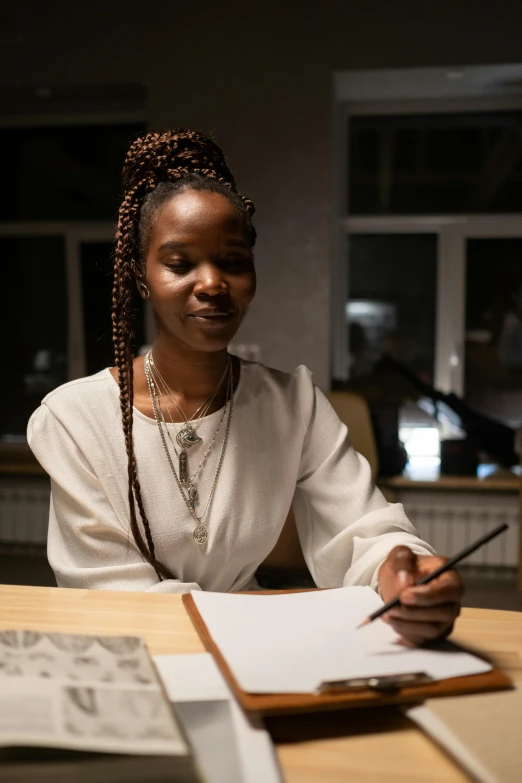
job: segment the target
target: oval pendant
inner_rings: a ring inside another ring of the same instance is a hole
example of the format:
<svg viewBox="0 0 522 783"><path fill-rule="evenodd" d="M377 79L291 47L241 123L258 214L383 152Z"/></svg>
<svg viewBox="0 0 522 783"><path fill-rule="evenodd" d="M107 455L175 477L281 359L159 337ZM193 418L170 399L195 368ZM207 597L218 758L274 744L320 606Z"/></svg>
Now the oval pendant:
<svg viewBox="0 0 522 783"><path fill-rule="evenodd" d="M205 544L208 539L208 531L205 526L200 524L194 529L193 534L194 539L196 543L201 544Z"/></svg>
<svg viewBox="0 0 522 783"><path fill-rule="evenodd" d="M189 426L187 426L180 431L176 436L176 440L179 446L182 448L190 447L196 444L202 440L197 434L193 428Z"/></svg>

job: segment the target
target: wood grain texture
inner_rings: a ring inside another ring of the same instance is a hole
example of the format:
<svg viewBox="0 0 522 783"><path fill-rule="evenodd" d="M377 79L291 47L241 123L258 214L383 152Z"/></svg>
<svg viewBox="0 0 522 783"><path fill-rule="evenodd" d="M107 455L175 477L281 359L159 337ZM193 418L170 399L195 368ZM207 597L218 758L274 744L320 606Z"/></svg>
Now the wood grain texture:
<svg viewBox="0 0 522 783"><path fill-rule="evenodd" d="M376 710L353 710L292 718L279 733L275 733L278 755L287 783L400 783L465 783L469 778L433 744L394 708L383 708ZM92 591L0 585L0 628L29 628L59 632L136 634L144 637L152 653L203 653L204 648L182 604L181 596L141 593ZM522 615L518 613L473 609L465 609L458 621L455 636L457 641L488 653L515 680L522 681ZM506 703L514 693L504 692ZM502 736L498 736L500 754L502 751ZM519 726L513 722L513 731L518 732Z"/></svg>

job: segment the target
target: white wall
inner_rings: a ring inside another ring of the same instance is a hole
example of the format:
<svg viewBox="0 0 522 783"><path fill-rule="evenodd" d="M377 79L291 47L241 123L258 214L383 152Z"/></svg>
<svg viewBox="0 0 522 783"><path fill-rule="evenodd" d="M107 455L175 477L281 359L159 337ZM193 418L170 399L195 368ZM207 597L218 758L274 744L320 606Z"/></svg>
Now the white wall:
<svg viewBox="0 0 522 783"><path fill-rule="evenodd" d="M0 85L41 85L141 81L150 91L150 127L189 126L213 132L226 151L240 188L257 203L259 293L239 340L260 344L264 361L287 370L302 362L310 366L322 387L329 384L329 300L332 72L349 69L515 62L522 61L522 4L519 0L430 2L419 0L323 1L308 12L303 2L265 0L255 4L204 0L179 2L40 2L20 0L12 5L7 35L0 47Z"/></svg>

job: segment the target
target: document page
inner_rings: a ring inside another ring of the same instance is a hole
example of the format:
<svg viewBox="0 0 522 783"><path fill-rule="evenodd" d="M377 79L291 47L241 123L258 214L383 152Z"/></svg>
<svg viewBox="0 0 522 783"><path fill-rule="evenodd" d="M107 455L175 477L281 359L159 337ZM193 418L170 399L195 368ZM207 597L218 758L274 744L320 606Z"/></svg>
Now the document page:
<svg viewBox="0 0 522 783"><path fill-rule="evenodd" d="M0 747L31 746L145 755L189 755L189 749L171 713L143 640L137 637L93 636L46 633L24 630L0 630Z"/></svg>
<svg viewBox="0 0 522 783"><path fill-rule="evenodd" d="M485 672L491 669L490 664L447 643L433 649L407 648L389 625L379 620L361 628L356 628L366 617L382 605L380 597L369 587L353 587L289 594L263 595L226 594L194 591L192 595L204 622L243 690L252 693L292 693L315 692L321 683L335 680L423 671L435 679L441 679Z"/></svg>

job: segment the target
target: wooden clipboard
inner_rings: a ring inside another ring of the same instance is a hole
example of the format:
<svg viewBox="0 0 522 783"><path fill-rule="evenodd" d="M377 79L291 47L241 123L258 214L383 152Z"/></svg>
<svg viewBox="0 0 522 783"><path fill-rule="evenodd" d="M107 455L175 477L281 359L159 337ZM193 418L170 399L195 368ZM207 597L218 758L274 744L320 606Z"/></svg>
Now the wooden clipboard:
<svg viewBox="0 0 522 783"><path fill-rule="evenodd" d="M434 698L510 689L513 685L510 679L497 668L485 673L437 681L423 685L409 685L391 693L376 692L368 689L351 692L314 694L310 693L296 694L252 694L243 690L239 685L220 650L212 638L191 594L183 594L182 599L185 607L206 649L211 653L239 702L245 711L265 716L285 715L370 706L418 703L430 698ZM301 592L295 590L286 591L265 591L249 594L260 595Z"/></svg>

